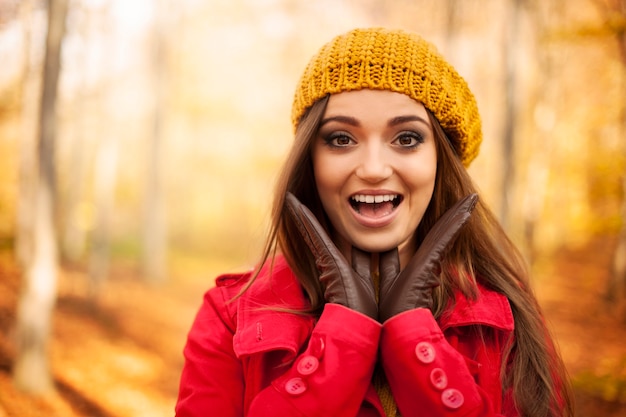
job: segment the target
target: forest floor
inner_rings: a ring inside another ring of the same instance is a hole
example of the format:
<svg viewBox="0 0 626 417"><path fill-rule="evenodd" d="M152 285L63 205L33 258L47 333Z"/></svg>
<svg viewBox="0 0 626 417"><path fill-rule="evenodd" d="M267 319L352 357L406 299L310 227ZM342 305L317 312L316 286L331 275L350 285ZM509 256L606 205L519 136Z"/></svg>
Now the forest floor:
<svg viewBox="0 0 626 417"><path fill-rule="evenodd" d="M159 286L150 286L141 283L131 269L116 269L96 300L89 298L82 271L64 268L59 280L59 296L55 311L50 351L51 364L56 391L36 399L17 390L10 379L15 349L11 342L20 285L20 275L8 251L0 252L0 417L28 417L35 416L68 417L150 417L173 416L180 371L183 363L182 350L187 332L205 290L212 285L214 274L211 270L202 278L195 276L176 279ZM626 416L626 322L604 306L602 299L609 268L612 242L606 239L599 239L578 250L562 250L548 260L540 260L535 279L538 296L561 349L574 384L580 417L609 417Z"/></svg>

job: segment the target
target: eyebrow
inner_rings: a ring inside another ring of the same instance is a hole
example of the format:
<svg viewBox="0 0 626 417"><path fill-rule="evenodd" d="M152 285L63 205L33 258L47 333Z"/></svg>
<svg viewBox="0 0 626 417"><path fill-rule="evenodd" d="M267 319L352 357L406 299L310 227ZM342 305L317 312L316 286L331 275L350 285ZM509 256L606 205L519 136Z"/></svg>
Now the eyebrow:
<svg viewBox="0 0 626 417"><path fill-rule="evenodd" d="M355 118L347 116L343 116L339 115L338 116L334 116L323 119L320 123L320 127L330 122L336 121L339 122L348 124L356 127L360 126L360 122Z"/></svg>
<svg viewBox="0 0 626 417"><path fill-rule="evenodd" d="M425 119L419 116L415 115L407 115L405 116L401 116L395 117L388 121L388 126L394 126L405 123L414 121L421 122L429 126L430 126L430 122Z"/></svg>
<svg viewBox="0 0 626 417"><path fill-rule="evenodd" d="M420 116L414 115L406 115L404 116L398 116L393 118L388 121L387 125L391 127L405 123L417 121L425 124L430 126L430 122ZM360 122L355 118L348 116L337 115L339 116L334 116L323 119L320 123L320 127L326 124L334 121L351 125L356 127L360 127Z"/></svg>

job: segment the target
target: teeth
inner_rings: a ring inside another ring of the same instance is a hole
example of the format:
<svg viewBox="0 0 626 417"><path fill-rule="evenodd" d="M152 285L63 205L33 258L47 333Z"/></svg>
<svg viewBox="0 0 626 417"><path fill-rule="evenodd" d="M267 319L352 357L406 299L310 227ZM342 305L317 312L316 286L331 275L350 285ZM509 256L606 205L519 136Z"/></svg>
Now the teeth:
<svg viewBox="0 0 626 417"><path fill-rule="evenodd" d="M360 195L355 195L350 198L355 201L361 203L369 203L367 204L376 203L380 203L395 200L398 196L397 194L379 195L366 195L358 194Z"/></svg>

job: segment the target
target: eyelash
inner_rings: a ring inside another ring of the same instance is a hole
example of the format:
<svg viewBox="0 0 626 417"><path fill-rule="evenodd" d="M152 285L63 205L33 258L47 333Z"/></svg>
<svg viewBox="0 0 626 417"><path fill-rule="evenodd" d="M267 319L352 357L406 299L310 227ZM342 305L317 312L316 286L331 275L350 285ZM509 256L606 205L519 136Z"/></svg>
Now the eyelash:
<svg viewBox="0 0 626 417"><path fill-rule="evenodd" d="M339 145L335 143L339 139L346 139L349 141L353 142L353 139L347 134L343 132L334 132L324 137L324 140L327 146L334 148L342 148L348 146L347 144L345 145Z"/></svg>
<svg viewBox="0 0 626 417"><path fill-rule="evenodd" d="M393 143L397 143L399 147L409 150L414 149L425 142L424 136L419 133L411 131L406 131L400 133L393 141ZM337 144L336 141L340 139L346 139L351 142L355 142L347 133L343 132L334 132L322 138L326 145L333 148L341 148L349 146L350 143L341 145ZM398 143L400 140L407 138L415 142L409 145L405 145Z"/></svg>
<svg viewBox="0 0 626 417"><path fill-rule="evenodd" d="M417 148L419 145L423 144L425 140L423 135L419 133L411 131L407 131L399 134L396 139L393 139L396 143L400 140L407 138L416 142L410 145L403 145L398 143L401 147L409 150Z"/></svg>

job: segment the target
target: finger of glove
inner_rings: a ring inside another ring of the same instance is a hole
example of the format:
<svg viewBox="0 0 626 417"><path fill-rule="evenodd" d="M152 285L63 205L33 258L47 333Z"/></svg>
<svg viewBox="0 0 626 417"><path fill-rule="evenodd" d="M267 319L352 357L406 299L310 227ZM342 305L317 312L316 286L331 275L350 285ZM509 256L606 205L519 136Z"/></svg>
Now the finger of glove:
<svg viewBox="0 0 626 417"><path fill-rule="evenodd" d="M353 246L351 254L352 268L359 276L364 277L370 277L371 263L371 255Z"/></svg>
<svg viewBox="0 0 626 417"><path fill-rule="evenodd" d="M422 307L431 308L432 304L432 289L440 284L435 270L439 268L440 259L447 246L458 233L463 224L467 221L477 200L477 196L473 194L461 200L445 213L430 231L407 266L396 279L384 287L385 293L381 292L381 299L379 319L383 322L401 312L418 306ZM381 264L386 264L388 260L381 260Z"/></svg>
<svg viewBox="0 0 626 417"><path fill-rule="evenodd" d="M344 305L352 309L360 312L372 318L376 319L378 315L378 304L377 304L371 279L367 283L363 277L354 277L359 281L354 283L354 285L346 286L345 299L346 303Z"/></svg>
<svg viewBox="0 0 626 417"><path fill-rule="evenodd" d="M400 273L400 265L398 249L394 247L393 249L382 253L379 256L380 289L380 295L381 299L385 298L389 291L394 285Z"/></svg>
<svg viewBox="0 0 626 417"><path fill-rule="evenodd" d="M350 274L342 276L338 279L336 274L328 273L324 273L320 276L320 280L325 284L325 297L326 301L343 305L376 319L378 314L378 306L376 301L374 288L370 273L370 255L356 248L352 248L352 260L353 266Z"/></svg>
<svg viewBox="0 0 626 417"><path fill-rule="evenodd" d="M320 280L324 287L326 301L340 304L352 307L349 299L353 297L353 289L346 287L352 279L353 271L311 211L304 205L291 193L287 193L285 202L286 202L287 211L296 224L299 231L315 258L317 267L320 272Z"/></svg>
<svg viewBox="0 0 626 417"><path fill-rule="evenodd" d="M376 304L376 300L374 286L371 276L371 255L353 246L351 254L352 258L352 268L355 273L355 281L363 291L363 295L370 299Z"/></svg>
<svg viewBox="0 0 626 417"><path fill-rule="evenodd" d="M417 294L410 289L413 285L412 281L418 278L412 273L408 274L400 271L400 265L398 249L394 249L380 254L379 263L379 268L381 276L380 285L379 319L381 323L401 312L415 307Z"/></svg>
<svg viewBox="0 0 626 417"><path fill-rule="evenodd" d="M435 224L424 240L421 246L431 246L436 247L436 241L446 246L455 236L461 228L469 219L478 199L477 194L470 194L459 201L444 214Z"/></svg>
<svg viewBox="0 0 626 417"><path fill-rule="evenodd" d="M329 262L336 264L337 268L344 270L348 267L347 262L341 254L316 218L314 214L291 193L287 193L285 202L286 202L287 211L296 224L301 235L317 261L324 259L325 264Z"/></svg>
<svg viewBox="0 0 626 417"><path fill-rule="evenodd" d="M307 212L310 213L310 210L299 201L293 194L288 192L285 198L285 205L287 209L287 213L296 225L300 234L315 257L320 256L320 248L315 244L314 239L323 240L319 235L319 233L315 233L315 228L314 224L319 222L316 220L311 220L310 216L307 221L308 225L304 223L307 216Z"/></svg>
<svg viewBox="0 0 626 417"><path fill-rule="evenodd" d="M477 194L470 194L459 201L442 216L436 223L427 235L418 250L405 269L408 272L421 274L426 271L431 271L437 265L446 249L460 231L462 227L469 219L478 199Z"/></svg>

